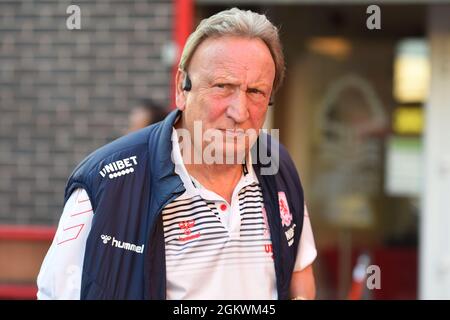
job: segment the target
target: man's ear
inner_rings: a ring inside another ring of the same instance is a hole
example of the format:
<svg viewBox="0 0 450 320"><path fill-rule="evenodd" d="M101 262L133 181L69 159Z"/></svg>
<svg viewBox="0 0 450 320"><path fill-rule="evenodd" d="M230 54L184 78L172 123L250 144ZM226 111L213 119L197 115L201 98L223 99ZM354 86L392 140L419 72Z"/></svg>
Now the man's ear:
<svg viewBox="0 0 450 320"><path fill-rule="evenodd" d="M178 69L176 75L176 83L175 81L176 87L176 105L178 109L182 111L185 109L186 105L186 91L183 90L183 81L185 76L185 72L181 71L183 70Z"/></svg>

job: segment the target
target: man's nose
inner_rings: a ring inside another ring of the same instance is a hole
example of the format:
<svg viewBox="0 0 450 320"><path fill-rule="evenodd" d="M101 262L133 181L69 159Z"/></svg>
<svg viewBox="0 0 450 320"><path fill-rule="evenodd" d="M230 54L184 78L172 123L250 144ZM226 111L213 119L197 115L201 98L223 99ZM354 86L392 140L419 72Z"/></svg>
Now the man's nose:
<svg viewBox="0 0 450 320"><path fill-rule="evenodd" d="M237 123L241 123L246 121L249 117L249 114L247 106L248 100L247 102L247 97L246 93L241 90L237 90L237 91L230 102L230 103L227 109L227 115L231 118Z"/></svg>

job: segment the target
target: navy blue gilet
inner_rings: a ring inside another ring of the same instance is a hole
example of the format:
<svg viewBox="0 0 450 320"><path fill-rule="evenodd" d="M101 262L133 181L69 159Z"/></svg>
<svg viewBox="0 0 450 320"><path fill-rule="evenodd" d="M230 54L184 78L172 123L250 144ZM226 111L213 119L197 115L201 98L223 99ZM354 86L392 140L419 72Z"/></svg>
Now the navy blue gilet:
<svg viewBox="0 0 450 320"><path fill-rule="evenodd" d="M161 212L164 207L185 191L182 181L174 171L174 164L171 159L172 144L171 139L173 125L180 112L176 110L170 113L163 121L120 138L96 150L80 163L69 178L65 191L65 202L76 188L84 188L90 198L94 212L91 230L87 238L81 284L81 299L166 299L165 243ZM275 143L279 145L279 158L271 161L279 161L279 172L274 175L261 174L262 164L257 161L253 164L255 172L261 185L270 231L273 249L278 298L288 300L290 283L303 224L304 206L303 192L299 178L293 162L283 146L267 135L266 144L260 137L254 147L263 148L270 157L270 149L266 146ZM292 223L296 225L292 244L287 241L287 227L281 223L278 196L279 191L285 192L292 217Z"/></svg>

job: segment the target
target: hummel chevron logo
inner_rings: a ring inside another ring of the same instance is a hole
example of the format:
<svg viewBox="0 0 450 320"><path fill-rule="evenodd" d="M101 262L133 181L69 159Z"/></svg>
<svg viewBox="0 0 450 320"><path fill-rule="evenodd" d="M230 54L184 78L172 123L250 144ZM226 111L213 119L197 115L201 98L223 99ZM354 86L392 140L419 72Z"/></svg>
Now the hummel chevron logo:
<svg viewBox="0 0 450 320"><path fill-rule="evenodd" d="M111 236L103 235L101 235L101 239L102 239L104 244L107 244L110 239L111 241Z"/></svg>
<svg viewBox="0 0 450 320"><path fill-rule="evenodd" d="M132 157L121 159L123 160L118 160L110 163L104 166L102 170L99 172L102 177L106 177L107 173L110 179L112 179L128 174L132 173L136 170L133 167L137 165L137 157L135 156L130 156Z"/></svg>

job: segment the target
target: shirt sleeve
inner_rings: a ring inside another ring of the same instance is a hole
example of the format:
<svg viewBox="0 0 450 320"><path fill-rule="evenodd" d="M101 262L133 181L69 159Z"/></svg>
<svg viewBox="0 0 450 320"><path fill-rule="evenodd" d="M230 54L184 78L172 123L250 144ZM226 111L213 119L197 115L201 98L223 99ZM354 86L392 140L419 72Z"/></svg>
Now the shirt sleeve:
<svg viewBox="0 0 450 320"><path fill-rule="evenodd" d="M57 228L56 234L42 264L37 280L38 291L37 296L38 300L60 299L71 300L76 299L80 299L81 279L86 244L87 238L91 228L93 212L90 200L85 190L80 188L74 191L69 198L65 206Z"/></svg>
<svg viewBox="0 0 450 320"><path fill-rule="evenodd" d="M294 267L294 271L300 271L304 269L313 263L317 255L317 252L308 211L305 203L304 210L304 216L303 227L297 253L296 262Z"/></svg>

